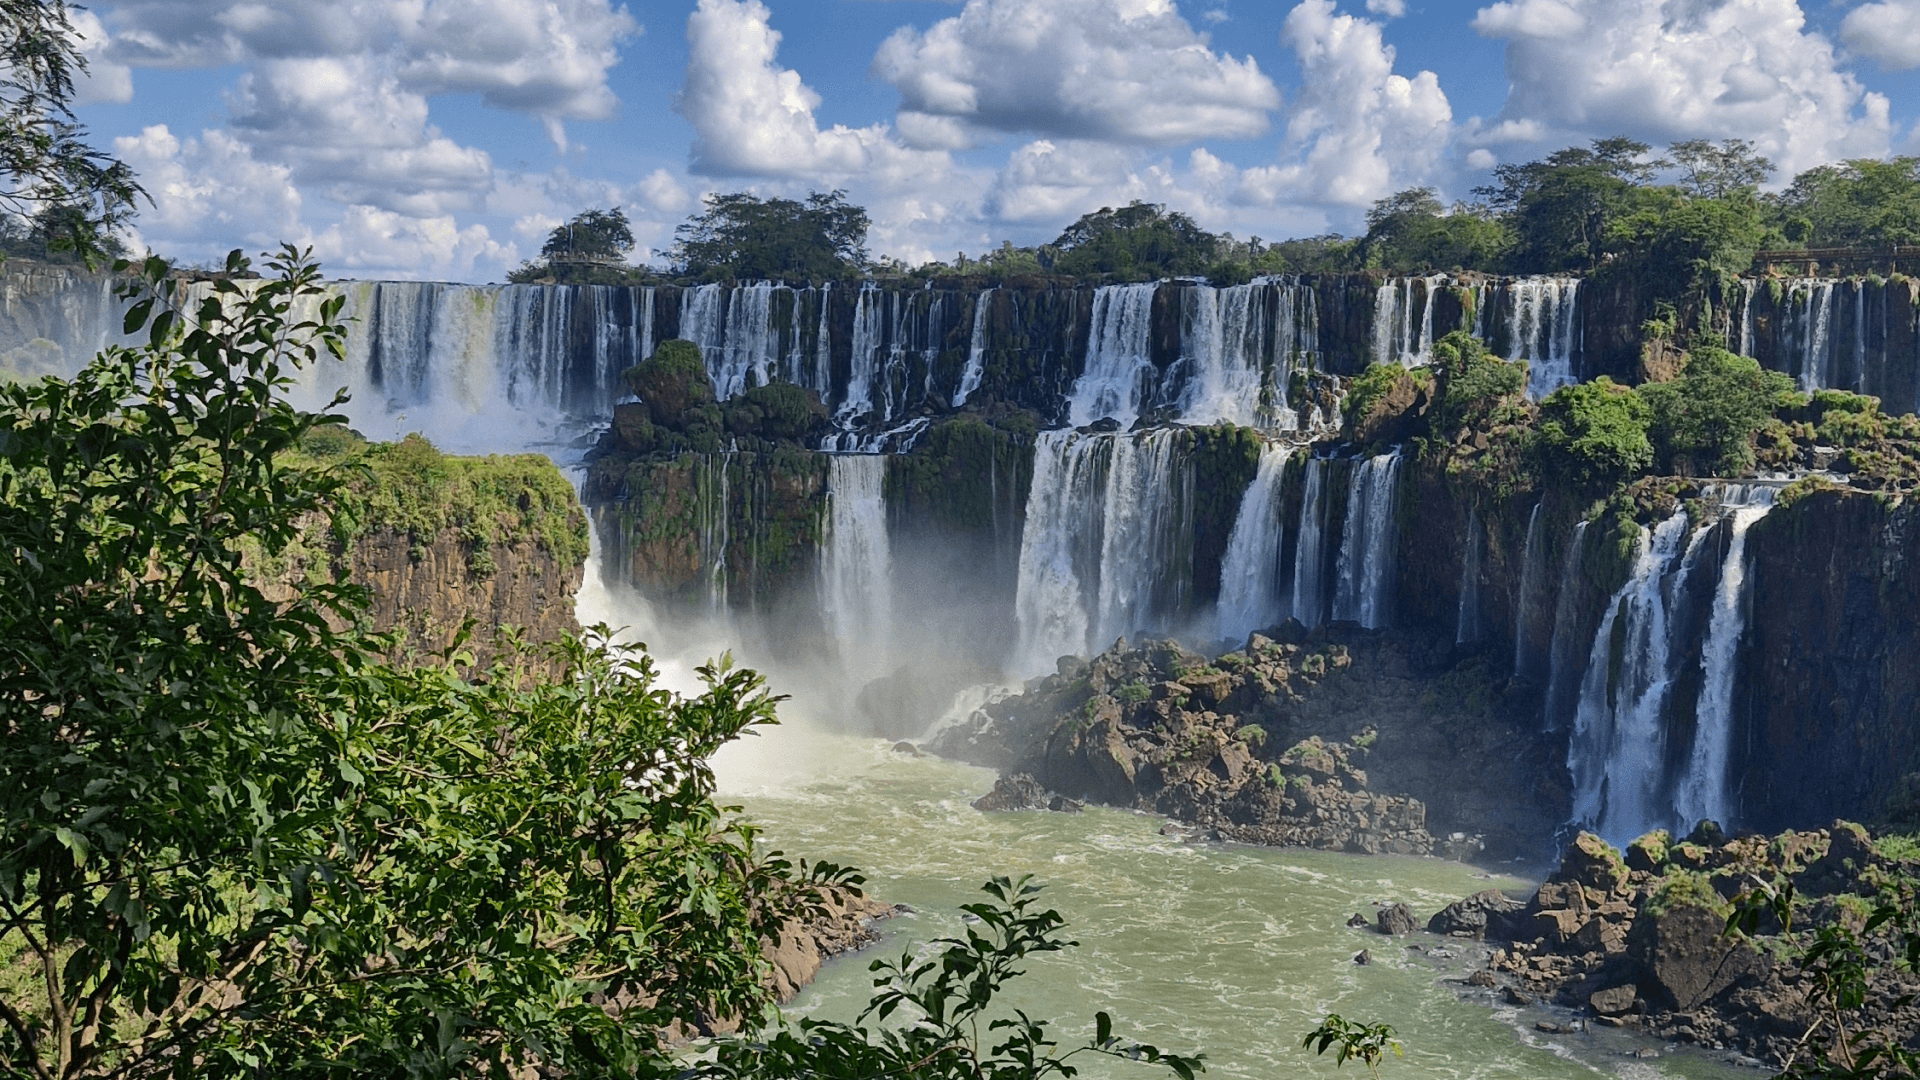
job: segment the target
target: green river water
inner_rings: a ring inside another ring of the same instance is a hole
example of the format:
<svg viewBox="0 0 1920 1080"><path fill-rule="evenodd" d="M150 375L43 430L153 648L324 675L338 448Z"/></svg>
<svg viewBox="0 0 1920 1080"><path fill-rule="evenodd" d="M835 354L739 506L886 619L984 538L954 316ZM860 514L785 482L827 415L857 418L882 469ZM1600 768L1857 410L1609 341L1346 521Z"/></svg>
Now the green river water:
<svg viewBox="0 0 1920 1080"><path fill-rule="evenodd" d="M1355 911L1373 917L1376 901L1406 901L1421 919L1453 900L1488 887L1524 887L1527 882L1436 859L1361 856L1187 842L1161 832L1164 819L1098 806L1081 813L980 813L968 803L992 785L991 772L942 760L895 753L887 742L782 727L728 748L715 762L724 794L766 827L769 842L794 854L858 865L873 896L913 907L916 913L883 925L889 937L872 951L832 962L791 1007L797 1013L851 1021L871 993L868 960L959 929L958 905L980 899L979 885L993 874L1035 874L1081 947L1035 960L1006 1002L1056 1021L1063 1044L1085 1038L1096 1009L1113 1013L1118 1031L1169 1050L1206 1052L1209 1076L1247 1079L1337 1074L1332 1062L1300 1047L1301 1038L1328 1012L1396 1027L1406 1054L1382 1065L1383 1078L1753 1077L1714 1054L1679 1053L1661 1045L1658 1060L1636 1059L1630 1051L1655 1045L1605 1030L1575 1035L1541 1035L1532 1025L1551 1014L1538 1009L1516 1010L1455 982L1479 964L1481 946L1427 935L1392 940L1343 925ZM1089 1061L1083 1076L1171 1076L1132 1064ZM1435 960L1407 945L1456 954ZM1363 947L1372 950L1372 965L1352 963ZM1366 1076L1356 1062L1337 1075Z"/></svg>

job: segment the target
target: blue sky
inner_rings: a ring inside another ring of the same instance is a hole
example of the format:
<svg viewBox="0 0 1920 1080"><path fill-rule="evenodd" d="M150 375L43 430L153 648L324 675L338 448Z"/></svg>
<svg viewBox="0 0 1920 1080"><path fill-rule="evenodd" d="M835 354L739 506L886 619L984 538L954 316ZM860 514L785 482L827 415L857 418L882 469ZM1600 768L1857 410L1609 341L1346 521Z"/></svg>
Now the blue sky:
<svg viewBox="0 0 1920 1080"><path fill-rule="evenodd" d="M781 196L842 187L873 214L872 251L910 261L1049 239L1080 213L1137 198L1185 211L1210 228L1269 238L1355 230L1372 200L1420 184L1463 199L1494 165L1617 132L1660 146L1678 138L1750 138L1790 174L1826 161L1912 152L1920 105L1920 0L1501 0L1492 4L1401 0L357 0L99 0L76 18L93 66L80 115L96 137L136 167L153 197L135 240L193 263L286 240L312 245L334 275L493 281L537 250L548 228L583 208L621 205L634 220L645 258L658 259L704 193L741 190Z"/></svg>

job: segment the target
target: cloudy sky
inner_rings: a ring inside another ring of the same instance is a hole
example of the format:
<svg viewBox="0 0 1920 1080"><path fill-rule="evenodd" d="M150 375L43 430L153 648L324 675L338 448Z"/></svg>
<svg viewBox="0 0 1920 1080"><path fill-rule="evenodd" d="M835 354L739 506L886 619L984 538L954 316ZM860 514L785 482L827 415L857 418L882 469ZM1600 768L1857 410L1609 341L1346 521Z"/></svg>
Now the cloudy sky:
<svg viewBox="0 0 1920 1080"><path fill-rule="evenodd" d="M1271 238L1355 230L1368 203L1423 183L1460 199L1496 165L1619 132L1656 144L1695 138L1750 138L1790 174L1825 161L1920 151L1920 0L953 0L96 0L77 18L92 64L81 119L138 172L155 202L140 218L138 242L188 262L216 261L229 248L311 243L334 276L494 281L538 249L548 229L583 208L623 206L647 257L657 261L704 193L743 190L789 196L842 187L873 214L872 251L915 262L1048 239L1083 212L1140 198L1187 212L1212 229Z"/></svg>

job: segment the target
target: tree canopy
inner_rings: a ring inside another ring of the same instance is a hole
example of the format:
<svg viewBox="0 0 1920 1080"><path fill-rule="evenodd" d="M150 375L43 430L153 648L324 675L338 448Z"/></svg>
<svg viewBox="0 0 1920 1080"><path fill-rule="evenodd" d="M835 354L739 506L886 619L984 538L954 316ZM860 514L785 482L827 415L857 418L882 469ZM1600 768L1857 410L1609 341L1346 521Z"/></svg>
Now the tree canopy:
<svg viewBox="0 0 1920 1080"><path fill-rule="evenodd" d="M868 263L865 241L870 221L865 209L848 202L844 190L811 193L804 202L778 198L763 199L746 193L709 195L704 210L677 229L673 259L680 274L703 278L820 280L861 273Z"/></svg>
<svg viewBox="0 0 1920 1080"><path fill-rule="evenodd" d="M623 259L636 246L628 218L620 207L608 211L588 209L552 231L542 248L541 255L551 260L573 258L614 260Z"/></svg>
<svg viewBox="0 0 1920 1080"><path fill-rule="evenodd" d="M1074 275L1111 274L1139 280L1178 275L1205 274L1218 257L1222 238L1200 228L1187 214L1167 211L1164 206L1136 201L1122 208L1106 208L1084 215L1069 226L1051 243L1051 270Z"/></svg>
<svg viewBox="0 0 1920 1080"><path fill-rule="evenodd" d="M71 108L75 75L85 72L87 64L65 0L0 0L0 219L13 219L0 233L0 252L25 250L30 252L65 251L90 260L103 253L103 242L131 217L136 200L144 195L129 167L88 145L86 130L76 122Z"/></svg>

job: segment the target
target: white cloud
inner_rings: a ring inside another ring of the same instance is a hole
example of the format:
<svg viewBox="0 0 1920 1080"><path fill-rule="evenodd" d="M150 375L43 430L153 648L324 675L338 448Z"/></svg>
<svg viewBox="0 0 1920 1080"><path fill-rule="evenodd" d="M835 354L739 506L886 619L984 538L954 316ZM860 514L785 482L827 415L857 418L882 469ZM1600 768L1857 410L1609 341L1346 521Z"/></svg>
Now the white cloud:
<svg viewBox="0 0 1920 1080"><path fill-rule="evenodd" d="M114 139L113 153L135 169L153 202L138 219L135 245L198 261L217 261L233 246L262 251L284 242L304 243L311 239L302 223L302 198L286 166L257 160L249 146L222 130L204 130L199 137L178 138L164 125L153 125L136 135Z"/></svg>
<svg viewBox="0 0 1920 1080"><path fill-rule="evenodd" d="M1302 90L1290 112L1281 164L1246 170L1235 197L1256 204L1307 203L1360 206L1430 178L1438 167L1451 134L1452 110L1435 74L1424 70L1410 79L1393 72L1395 50L1383 41L1379 23L1349 15L1337 15L1332 0L1304 0L1286 16L1282 39L1294 49L1302 71Z"/></svg>
<svg viewBox="0 0 1920 1080"><path fill-rule="evenodd" d="M899 131L917 145L952 149L985 140L986 133L1032 133L1048 137L1148 144L1180 143L1206 137L1249 138L1265 133L1281 96L1251 57L1240 60L1211 51L1206 35L1195 32L1169 0L969 0L962 12L922 32L902 26L879 47L870 70L901 91Z"/></svg>
<svg viewBox="0 0 1920 1080"><path fill-rule="evenodd" d="M1405 0L1366 0L1366 9L1369 13L1379 15L1388 18L1396 18L1403 17L1406 12Z"/></svg>
<svg viewBox="0 0 1920 1080"><path fill-rule="evenodd" d="M769 25L770 11L757 0L701 0L687 22L689 56L684 85L674 107L696 130L692 158L695 171L709 174L814 180L872 173L892 182L914 174L933 176L948 163L945 152L912 150L897 143L882 123L856 129L837 124L822 131L813 114L821 99L795 71L777 66L776 57L781 35Z"/></svg>
<svg viewBox="0 0 1920 1080"><path fill-rule="evenodd" d="M1478 145L1494 143L1509 125L1536 125L1537 138L1567 141L1625 133L1657 143L1689 138L1749 138L1780 167L1782 178L1825 161L1886 153L1890 136L1887 98L1865 90L1854 76L1839 69L1833 45L1807 28L1798 0L1505 0L1479 10L1472 24L1482 35L1506 41L1510 90L1506 107L1490 127L1471 126L1465 140ZM1843 25L1843 35L1888 29L1890 3L1876 3L1853 11ZM1889 56L1905 47L1889 35Z"/></svg>
<svg viewBox="0 0 1920 1080"><path fill-rule="evenodd" d="M86 70L75 76L73 102L78 105L101 103L124 103L131 100L133 92L131 70L126 66L112 61L105 56L110 41L108 33L96 14L88 9L69 9L68 15L79 50L86 61Z"/></svg>
<svg viewBox="0 0 1920 1080"><path fill-rule="evenodd" d="M368 206L350 206L338 221L314 238L314 253L335 273L347 272L366 277L446 278L469 275L479 260L508 266L518 262L518 246L493 242L485 225L475 224L461 229L452 216L418 217L395 213Z"/></svg>
<svg viewBox="0 0 1920 1080"><path fill-rule="evenodd" d="M1848 12L1840 28L1841 40L1850 48L1873 59L1887 69L1905 69L1920 65L1920 0L1876 0Z"/></svg>

